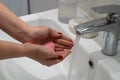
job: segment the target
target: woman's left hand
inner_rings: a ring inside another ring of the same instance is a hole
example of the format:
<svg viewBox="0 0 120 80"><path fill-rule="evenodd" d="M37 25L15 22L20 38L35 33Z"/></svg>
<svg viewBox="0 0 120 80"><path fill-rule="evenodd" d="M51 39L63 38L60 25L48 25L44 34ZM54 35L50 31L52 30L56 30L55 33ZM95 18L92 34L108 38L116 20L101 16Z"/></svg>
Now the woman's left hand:
<svg viewBox="0 0 120 80"><path fill-rule="evenodd" d="M73 45L73 41L72 40L61 33L54 30L48 27L43 26L39 26L35 27L31 27L30 31L29 32L29 36L25 38L28 38L25 40L29 40L25 42L28 42L38 44L43 44L50 41L54 42L56 44L56 48L57 50L61 47L69 49L71 49Z"/></svg>

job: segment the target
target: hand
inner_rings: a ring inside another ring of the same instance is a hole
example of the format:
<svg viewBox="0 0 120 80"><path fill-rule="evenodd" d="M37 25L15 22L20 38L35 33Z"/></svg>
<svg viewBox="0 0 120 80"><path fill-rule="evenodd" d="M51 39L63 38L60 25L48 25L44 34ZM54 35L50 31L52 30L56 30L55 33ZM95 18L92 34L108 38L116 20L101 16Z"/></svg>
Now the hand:
<svg viewBox="0 0 120 80"><path fill-rule="evenodd" d="M70 50L69 49L64 49L63 47L57 47L57 49L54 48L56 47L54 42L46 42L45 44L42 45L51 51L54 52L54 53L59 54L58 59L61 59L61 60L64 58L70 53ZM65 52L68 51L68 53ZM58 49L58 50L57 50Z"/></svg>
<svg viewBox="0 0 120 80"><path fill-rule="evenodd" d="M33 54L31 50L30 54L31 52L31 55L29 55L30 57L31 58L38 61L39 62L45 65L50 66L57 63L61 61L71 52L71 47L72 49L73 44L72 40L61 33L54 30L50 28L43 26L40 26L36 27L32 27L30 31L29 32L30 36L29 37L29 41L26 42L33 43L30 45L34 45L32 44L36 45L36 48L37 46L39 50L38 53ZM54 48L54 52L51 51L45 47L42 47L43 49L39 49L39 48L40 48L39 46L42 45L43 45L47 42L53 42L55 46ZM40 52L40 50L41 50L43 51L41 52ZM40 45L37 45L38 43Z"/></svg>
<svg viewBox="0 0 120 80"><path fill-rule="evenodd" d="M35 27L28 27L30 28L28 34L30 35L26 36L27 39L25 40L29 40L27 42L35 43L40 44L42 44L53 39L61 37L61 33L57 32L56 31L51 29L51 28L43 26L39 26Z"/></svg>
<svg viewBox="0 0 120 80"><path fill-rule="evenodd" d="M36 44L26 43L24 44L26 52L26 56L39 62L43 64L44 65L50 66L58 63L62 61L70 52L70 50L67 50L67 49L63 51L59 52L61 51L56 51L54 52L50 50L44 46L38 45Z"/></svg>
<svg viewBox="0 0 120 80"><path fill-rule="evenodd" d="M64 38L65 36L60 32L54 30L48 27L44 26L39 26L35 27L28 27L30 28L29 31L29 36L25 38L29 38L29 41L35 43L43 43L53 39L60 38L63 36L63 40L64 39L65 39L72 42L72 40L71 39L66 37L66 38Z"/></svg>
<svg viewBox="0 0 120 80"><path fill-rule="evenodd" d="M24 42L24 45L26 49L25 48L25 53L27 53L27 55L25 56L27 56L42 63L43 64L48 65L48 66L56 63L60 61L61 61L58 56L63 55L61 56L66 55L70 53L70 49L72 48L73 44L72 40L68 38L62 34L50 28L46 27L39 26L37 27L30 27L20 19L6 7L1 3L0 4L0 20L1 24L0 25L0 29L1 29L10 35L14 38L22 42L23 44ZM50 50L43 46L41 46L45 43L49 41L54 42L55 46L55 52L51 52ZM16 49L16 45L15 44L14 49L8 51L18 52L20 56L24 56L24 48L22 52L21 51L20 47ZM16 57L15 56L13 56L17 54L13 54L12 57ZM25 43L28 42L30 43ZM18 58L18 55L17 56Z"/></svg>
<svg viewBox="0 0 120 80"><path fill-rule="evenodd" d="M50 41L55 42L56 48L55 46L56 50L59 50L61 46L63 48L71 49L73 45L73 41L72 40L61 33L54 30L48 27L42 26L38 26L36 27L31 27L29 31L29 36L27 37L26 35L27 40L26 38L26 41L23 42L28 42L36 44L44 44L45 42L49 42Z"/></svg>

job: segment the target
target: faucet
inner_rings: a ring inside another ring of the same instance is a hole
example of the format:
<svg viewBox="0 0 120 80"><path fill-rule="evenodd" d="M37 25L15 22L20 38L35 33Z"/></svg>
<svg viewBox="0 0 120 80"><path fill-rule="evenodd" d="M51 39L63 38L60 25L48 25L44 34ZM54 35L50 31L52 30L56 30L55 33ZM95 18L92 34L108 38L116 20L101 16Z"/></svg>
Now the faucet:
<svg viewBox="0 0 120 80"><path fill-rule="evenodd" d="M103 31L107 32L107 34L105 44L103 49L101 50L103 54L107 55L108 56L115 56L117 53L118 44L119 40L120 30L120 5L105 5L103 6L99 6L92 8L95 12L102 13L108 13L106 17L101 18L93 20L80 24L78 24L78 25L74 27L76 31L76 32L78 35L82 35L90 33Z"/></svg>

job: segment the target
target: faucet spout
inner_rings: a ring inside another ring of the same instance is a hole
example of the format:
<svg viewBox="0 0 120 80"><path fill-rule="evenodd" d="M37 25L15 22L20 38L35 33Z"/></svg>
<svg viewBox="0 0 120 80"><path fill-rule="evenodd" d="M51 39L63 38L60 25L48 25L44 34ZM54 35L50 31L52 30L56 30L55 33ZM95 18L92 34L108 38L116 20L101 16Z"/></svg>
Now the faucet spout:
<svg viewBox="0 0 120 80"><path fill-rule="evenodd" d="M75 27L76 33L80 35L82 35L95 32L104 31L109 32L114 30L110 27L112 27L117 23L115 22L109 22L105 19L107 18L105 17L103 18L102 18L94 20L81 24L80 24L76 26ZM116 28L115 26L114 28Z"/></svg>
<svg viewBox="0 0 120 80"><path fill-rule="evenodd" d="M120 18L118 16L118 19L116 18L115 19L110 17L110 18L109 18L110 14L108 17L106 17L94 20L81 24L80 24L76 26L75 27L76 32L78 35L82 35L90 33L103 31L107 32L107 34L105 44L103 50L102 48L102 53L109 56L113 56L117 54L117 51L119 39L120 29L120 25L119 27L120 23L119 24L120 21L118 20ZM110 19L111 18L112 20L107 20Z"/></svg>
<svg viewBox="0 0 120 80"><path fill-rule="evenodd" d="M102 18L94 20L81 24L80 24L76 26L75 27L76 32L78 35L82 35L90 33L102 31L106 31L107 33L105 44L103 50L102 48L102 53L109 56L113 56L117 54L118 42L119 42L120 28L120 5L106 5L102 6L94 7L93 10L99 13L108 13L107 17Z"/></svg>

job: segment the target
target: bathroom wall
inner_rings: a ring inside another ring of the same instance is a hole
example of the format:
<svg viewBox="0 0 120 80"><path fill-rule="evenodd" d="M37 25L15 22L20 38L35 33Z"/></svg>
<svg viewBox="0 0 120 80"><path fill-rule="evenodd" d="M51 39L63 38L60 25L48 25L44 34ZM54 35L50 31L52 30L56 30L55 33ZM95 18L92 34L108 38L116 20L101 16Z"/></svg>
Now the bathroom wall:
<svg viewBox="0 0 120 80"><path fill-rule="evenodd" d="M91 8L95 6L110 4L120 4L120 0L78 0L79 7L85 11L89 15L94 18L101 16L101 15L96 14ZM57 8L58 4L58 0L30 0L28 1L30 1L30 9L31 13L34 13L48 10ZM5 0L0 0L1 1L7 6L16 14L19 16L25 15L28 14L28 2L27 2L28 0Z"/></svg>
<svg viewBox="0 0 120 80"><path fill-rule="evenodd" d="M30 0L30 3L31 13L34 13L48 10L57 8L57 1L59 0Z"/></svg>
<svg viewBox="0 0 120 80"><path fill-rule="evenodd" d="M120 6L120 0L79 0L79 7L85 11L87 14L88 12L88 15L94 18L97 18L102 16L104 15L99 14L99 15L92 10L91 8L97 6L111 4L119 4Z"/></svg>
<svg viewBox="0 0 120 80"><path fill-rule="evenodd" d="M9 9L13 11L16 15L20 16L27 15L29 13L34 13L48 10L52 9L57 8L57 1L59 0L0 0L0 1L6 5ZM30 11L28 8L28 2L30 5Z"/></svg>
<svg viewBox="0 0 120 80"><path fill-rule="evenodd" d="M84 10L84 11L88 13L88 15L89 15L94 18L100 17L104 15L99 15L92 10L91 8L96 6L110 4L120 4L120 0L78 0L78 4L80 8ZM30 3L31 13L39 12L51 9L57 8L58 2L57 4L58 0L30 0Z"/></svg>
<svg viewBox="0 0 120 80"><path fill-rule="evenodd" d="M4 3L9 9L13 11L16 15L20 16L28 14L28 7L27 0L0 0L0 2Z"/></svg>

